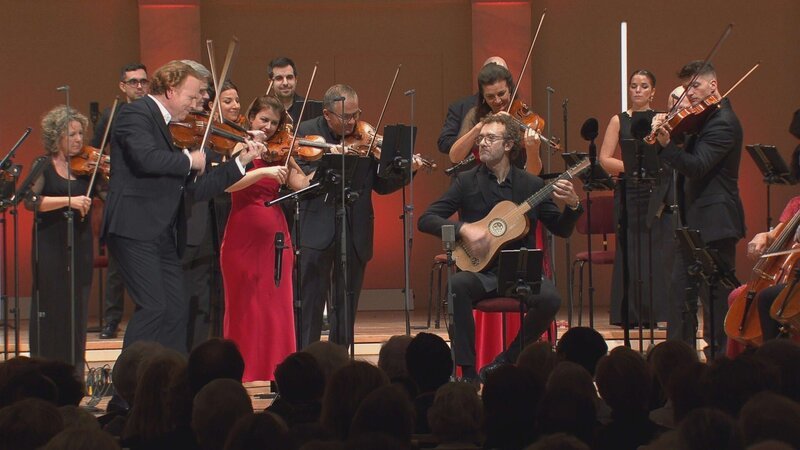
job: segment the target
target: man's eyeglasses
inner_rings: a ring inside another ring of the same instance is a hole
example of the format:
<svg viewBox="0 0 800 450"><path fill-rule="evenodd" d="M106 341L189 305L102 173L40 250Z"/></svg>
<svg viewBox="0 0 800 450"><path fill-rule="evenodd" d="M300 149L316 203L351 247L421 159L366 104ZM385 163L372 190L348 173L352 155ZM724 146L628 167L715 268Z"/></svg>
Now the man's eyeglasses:
<svg viewBox="0 0 800 450"><path fill-rule="evenodd" d="M485 140L489 146L498 141L502 141L507 138L504 136L492 134L487 134L485 135L478 135L475 140L475 145L479 145Z"/></svg>
<svg viewBox="0 0 800 450"><path fill-rule="evenodd" d="M358 120L362 112L360 109L353 113L341 115L335 112L331 111L328 111L336 117L342 122L348 122L352 120Z"/></svg>
<svg viewBox="0 0 800 450"><path fill-rule="evenodd" d="M144 87L149 85L149 83L150 83L148 79L131 79L123 82L130 87L135 87L139 86Z"/></svg>

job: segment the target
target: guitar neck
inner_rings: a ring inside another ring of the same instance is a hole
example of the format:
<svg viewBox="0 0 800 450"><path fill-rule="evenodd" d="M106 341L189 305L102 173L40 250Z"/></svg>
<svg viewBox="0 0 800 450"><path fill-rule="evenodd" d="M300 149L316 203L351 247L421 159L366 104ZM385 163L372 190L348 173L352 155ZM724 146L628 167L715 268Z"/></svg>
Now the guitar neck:
<svg viewBox="0 0 800 450"><path fill-rule="evenodd" d="M573 178L569 171L567 171L543 187L520 204L519 207L522 213L524 213L535 207L551 196L554 190L554 183L559 180Z"/></svg>

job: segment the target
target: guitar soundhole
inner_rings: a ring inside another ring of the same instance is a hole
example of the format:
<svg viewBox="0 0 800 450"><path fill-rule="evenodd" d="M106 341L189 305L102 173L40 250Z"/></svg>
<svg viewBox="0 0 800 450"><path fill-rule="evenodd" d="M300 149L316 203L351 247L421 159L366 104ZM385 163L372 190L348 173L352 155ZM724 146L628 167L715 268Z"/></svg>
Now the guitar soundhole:
<svg viewBox="0 0 800 450"><path fill-rule="evenodd" d="M505 221L501 219L494 219L489 223L488 228L489 232L495 237L499 237L506 233L507 225Z"/></svg>

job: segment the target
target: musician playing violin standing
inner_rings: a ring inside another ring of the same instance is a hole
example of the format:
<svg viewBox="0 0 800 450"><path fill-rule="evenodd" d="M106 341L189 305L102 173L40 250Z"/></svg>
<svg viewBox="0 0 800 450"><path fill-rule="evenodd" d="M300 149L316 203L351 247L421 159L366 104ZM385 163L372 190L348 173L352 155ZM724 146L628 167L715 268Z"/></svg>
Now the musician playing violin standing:
<svg viewBox="0 0 800 450"><path fill-rule="evenodd" d="M31 303L30 341L31 355L71 363L70 298L67 294L70 284L70 276L67 264L69 253L67 249L67 220L64 214L68 207L76 211L73 221L74 236L75 306L75 362L77 374L83 372L89 297L92 281L93 238L90 220L82 220L89 214L91 199L86 195L90 182L90 174L78 174L68 168L72 157L81 153L84 147L83 138L88 122L87 118L75 110L62 105L51 109L42 120L42 131L45 150L50 156L48 163L40 177L34 181L32 190L37 196L37 200L26 199L25 207L37 212L38 227L33 236L37 243L31 247L38 250L38 257L34 258L35 287L39 300Z"/></svg>
<svg viewBox="0 0 800 450"><path fill-rule="evenodd" d="M511 200L518 204L545 186L544 180L514 165L511 161L521 149L517 144L522 138L520 131L508 114L494 114L482 119L480 131L475 141L479 148L482 164L457 176L446 193L431 204L418 221L419 231L440 236L442 225L453 224L458 237L470 250L470 255L484 255L488 249L490 237L488 230L471 223L484 218L500 201ZM477 379L478 374L475 365L475 326L472 314L473 305L480 300L497 296L497 262L478 272L460 271L450 278L455 297L453 302L455 335L451 336L455 353L455 363L460 366L464 377L471 380ZM562 212L551 198L546 200L526 213L531 223L526 236L506 248L535 248L536 221L541 221L550 232L561 237L568 237L583 210L571 182L559 179L555 183L553 196L567 205ZM552 281L543 278L540 292L531 299L530 308L525 317L524 326L526 340L535 341L549 326L560 307L561 299ZM494 361L481 370L482 377L500 365L515 362L519 352L519 334L506 351L497 356ZM458 211L458 220L449 219Z"/></svg>
<svg viewBox="0 0 800 450"><path fill-rule="evenodd" d="M274 380L274 368L295 350L295 334L293 316L293 291L292 280L293 260L292 243L286 221L280 205L265 207L265 202L275 199L282 184L288 184L291 189L300 189L308 185L308 179L292 157L287 160L279 156L273 163L257 158L248 166L246 176L226 189L231 195L232 206L221 248L220 258L225 290L224 337L236 342L245 362L243 381ZM286 117L282 103L273 96L263 96L256 99L246 115L251 130L262 131L269 140L283 125ZM275 234L283 233L286 250L283 250L280 283L275 283Z"/></svg>
<svg viewBox="0 0 800 450"><path fill-rule="evenodd" d="M203 150L183 151L175 146L167 124L172 120L181 121L201 98L202 76L188 65L179 61L171 61L156 71L151 82L151 94L123 107L116 121L112 138L112 159L115 163L109 191L102 232L111 253L117 260L126 285L137 307L126 329L123 347L140 340L154 341L186 354L186 324L188 313L181 260L186 240L186 213L184 207L186 190L191 190L196 200L209 199L244 176L244 166L257 156L258 150L252 141L235 159L200 177L207 163Z"/></svg>
<svg viewBox="0 0 800 450"><path fill-rule="evenodd" d="M479 90L478 95L478 104L468 111L462 122L459 138L452 144L449 153L451 162L457 163L463 160L472 152L476 152L475 138L481 133L483 124L482 119L490 114L505 113L513 99L511 97L515 87L512 76L508 69L496 63L488 63L480 71L477 78ZM520 141L515 143L522 151L516 152L512 162L517 167L524 168L530 173L538 175L542 168L541 158L539 153L540 141L533 130L539 125L535 123L532 127L528 127Z"/></svg>
<svg viewBox="0 0 800 450"><path fill-rule="evenodd" d="M302 254L300 270L302 284L299 288L302 305L302 341L304 346L320 339L323 309L329 293L333 308L329 313L331 329L329 338L333 342L349 346L353 341L353 326L366 265L373 255L374 212L372 202L372 191L384 195L398 190L407 182L401 174L384 178L377 175L377 160L370 154L358 159L354 174L350 182L351 191L357 198L351 198L347 208L347 274L333 268L340 265L337 251L337 229L341 224L335 215L341 201L330 195L322 195L300 202L299 241ZM342 135L348 136L354 133L361 114L358 95L352 87L338 83L327 90L323 100L323 115L314 119L302 122L297 129L300 136L321 135L328 144L338 144ZM345 295L343 291L343 279L346 275L352 302L346 306L350 317L345 317ZM318 163L297 161L306 173L316 170ZM344 112L342 106L339 97L344 97ZM332 280L332 273L338 277Z"/></svg>
<svg viewBox="0 0 800 450"><path fill-rule="evenodd" d="M105 284L104 310L103 314L105 324L99 335L100 339L110 339L115 337L124 312L124 286L121 274L119 273L115 259L109 255ZM149 83L146 66L140 63L131 63L121 69L119 88L125 96L126 104L144 96L149 93ZM111 115L111 107L105 109L95 127L92 139L92 147L99 148L102 144L102 140ZM119 103L115 112L118 113L123 103Z"/></svg>
<svg viewBox="0 0 800 450"><path fill-rule="evenodd" d="M739 194L738 177L742 144L742 129L728 99L724 99L712 108L697 130L688 137L682 150L664 128L659 127L666 118L664 114L656 115L653 125L658 130L656 138L660 147L660 157L677 171L677 198L683 225L691 229L698 229L707 247L716 251L729 268L735 268L735 244L745 235L744 212ZM690 279L687 269L694 260L678 248L676 252L672 275L672 291L670 297L667 338L694 344L697 327L697 303L699 291L699 279ZM704 338L709 345L704 351L710 357L712 344L716 346L716 355L724 355L726 338L723 323L727 310L727 297L731 290L714 285L713 298L708 298L708 291L702 292L705 315ZM719 97L717 75L710 63L695 61L683 67L678 75L687 91L686 96L692 105L697 105L712 95ZM714 303L714 318L709 315L709 301ZM710 337L710 324L713 319L715 335Z"/></svg>

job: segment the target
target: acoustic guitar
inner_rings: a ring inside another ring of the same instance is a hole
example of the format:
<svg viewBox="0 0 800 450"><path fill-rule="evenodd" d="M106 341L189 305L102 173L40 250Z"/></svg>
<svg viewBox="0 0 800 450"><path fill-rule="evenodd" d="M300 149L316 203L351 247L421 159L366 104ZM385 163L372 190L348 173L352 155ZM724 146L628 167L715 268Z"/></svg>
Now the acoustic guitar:
<svg viewBox="0 0 800 450"><path fill-rule="evenodd" d="M583 172L590 166L590 160L585 158L552 181L518 205L511 201L503 201L494 206L488 215L479 221L473 223L487 229L490 235L489 250L483 255L472 255L461 240L457 241L453 254L456 266L463 271L479 272L489 266L499 252L505 245L522 237L527 234L530 224L526 213L549 197L554 190L554 183L559 180L571 179Z"/></svg>

